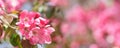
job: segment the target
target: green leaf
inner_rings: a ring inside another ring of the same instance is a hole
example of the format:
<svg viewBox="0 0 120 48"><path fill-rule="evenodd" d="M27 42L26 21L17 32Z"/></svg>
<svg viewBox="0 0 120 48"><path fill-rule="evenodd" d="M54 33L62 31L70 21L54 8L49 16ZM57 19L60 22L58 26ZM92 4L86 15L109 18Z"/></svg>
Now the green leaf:
<svg viewBox="0 0 120 48"><path fill-rule="evenodd" d="M14 33L14 34L11 35L10 39L10 43L14 46L19 46L17 47L22 48L20 41L20 39L19 35Z"/></svg>
<svg viewBox="0 0 120 48"><path fill-rule="evenodd" d="M55 7L53 6L40 6L38 10L40 13L46 14L47 19L48 18L51 18L53 15L55 11Z"/></svg>
<svg viewBox="0 0 120 48"><path fill-rule="evenodd" d="M46 14L47 18L51 18L53 15L55 11L55 8L51 6L48 6L48 11L47 9Z"/></svg>

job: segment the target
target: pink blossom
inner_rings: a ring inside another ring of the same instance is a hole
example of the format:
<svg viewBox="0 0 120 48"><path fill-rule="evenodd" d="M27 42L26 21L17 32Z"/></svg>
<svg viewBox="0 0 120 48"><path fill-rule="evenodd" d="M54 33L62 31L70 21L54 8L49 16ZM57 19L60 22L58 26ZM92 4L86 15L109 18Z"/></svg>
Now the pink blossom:
<svg viewBox="0 0 120 48"><path fill-rule="evenodd" d="M120 33L118 32L113 36L115 36L114 45L119 46L120 46L120 40L119 42L120 38Z"/></svg>
<svg viewBox="0 0 120 48"><path fill-rule="evenodd" d="M50 0L49 3L50 5L57 6L66 6L68 2L68 0Z"/></svg>
<svg viewBox="0 0 120 48"><path fill-rule="evenodd" d="M85 27L86 23L85 25L86 21L86 15L83 13L85 13L83 8L81 6L75 5L77 6L74 6L66 12L65 17L65 22L63 22L61 26L61 30L63 34L63 35L67 36L72 35L73 38L75 38L80 35L85 35L87 30L86 29L86 25Z"/></svg>
<svg viewBox="0 0 120 48"><path fill-rule="evenodd" d="M62 42L62 38L59 34L57 37L56 35L53 39L53 41L58 42L56 43L61 43Z"/></svg>
<svg viewBox="0 0 120 48"><path fill-rule="evenodd" d="M43 27L50 21L41 17L38 18L35 19L35 24L36 24L41 27Z"/></svg>
<svg viewBox="0 0 120 48"><path fill-rule="evenodd" d="M89 48L99 48L97 44L91 44Z"/></svg>
<svg viewBox="0 0 120 48"><path fill-rule="evenodd" d="M3 0L0 0L0 8L5 6Z"/></svg>
<svg viewBox="0 0 120 48"><path fill-rule="evenodd" d="M118 34L120 33L118 33L120 29L119 27L120 25L120 19L119 21L120 17L119 14L120 16L119 12L120 14L119 8L120 6L117 6L115 3L115 5L108 7L107 7L103 10L98 13L100 14L95 14L94 16L90 15L93 17L89 20L90 25L89 23L91 30L92 28L93 34L93 35L96 41L99 45L103 47L103 46L108 47L108 43L106 39L106 37L110 35L111 36L113 36L113 41L112 44L114 41L115 45L117 45L115 44L120 45L119 43L120 42L116 40L119 40ZM102 45L103 44L105 45Z"/></svg>
<svg viewBox="0 0 120 48"><path fill-rule="evenodd" d="M75 41L72 41L71 45L70 43L70 48L80 48L80 46L79 42Z"/></svg>
<svg viewBox="0 0 120 48"><path fill-rule="evenodd" d="M25 10L20 13L20 17L18 18L20 18L18 23L16 24L19 25L19 29L23 37L24 37L29 40L30 40L30 43L34 45L40 43L38 44L42 44L47 43L47 44L51 43L51 39L50 34L54 31L55 31L52 26L51 28L50 25L47 25L48 21L47 19L40 17L40 14L36 12L31 12L33 11L29 12Z"/></svg>
<svg viewBox="0 0 120 48"><path fill-rule="evenodd" d="M33 28L30 32L30 35L28 36L31 36L30 39L31 42L29 43L34 44L38 43L41 44L45 43L50 44L51 43L51 39L50 34L55 30L53 28L49 27L46 29L42 29L35 27L37 28ZM49 28L49 29L48 30L48 28ZM50 30L51 30L51 31L50 32Z"/></svg>
<svg viewBox="0 0 120 48"><path fill-rule="evenodd" d="M5 8L5 6L3 0L0 0L0 14L4 14L3 8L4 10Z"/></svg>
<svg viewBox="0 0 120 48"><path fill-rule="evenodd" d="M0 10L0 15L3 15L5 13L1 7Z"/></svg>
<svg viewBox="0 0 120 48"><path fill-rule="evenodd" d="M20 8L21 8L23 4L26 0L0 0L0 12L1 10L2 9L4 9L4 12L6 9L6 12L11 12L16 10L20 10ZM0 14L1 14L2 13L0 13Z"/></svg>
<svg viewBox="0 0 120 48"><path fill-rule="evenodd" d="M19 10L22 5L26 0L5 0L5 2L4 2L8 11L10 11Z"/></svg>
<svg viewBox="0 0 120 48"><path fill-rule="evenodd" d="M70 43L69 45L71 45L68 47L73 48L80 48L80 44L84 43L87 41L83 39L85 39L84 36L88 36L85 34L87 33L87 29L86 24L87 26L86 21L86 16L85 11L81 6L77 5L73 6L71 7L73 8L68 9L65 13L65 20L66 21L62 22L61 27L62 34L64 39L65 39L65 42L69 41L67 40L69 37ZM82 37L83 37L83 38L82 39ZM63 41L63 43L64 43L64 42Z"/></svg>

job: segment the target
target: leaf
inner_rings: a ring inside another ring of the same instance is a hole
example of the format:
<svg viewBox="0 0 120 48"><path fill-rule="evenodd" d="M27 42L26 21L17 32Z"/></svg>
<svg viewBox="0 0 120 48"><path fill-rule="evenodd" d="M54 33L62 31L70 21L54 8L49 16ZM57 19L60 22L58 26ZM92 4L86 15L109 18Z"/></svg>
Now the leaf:
<svg viewBox="0 0 120 48"><path fill-rule="evenodd" d="M48 8L46 12L46 14L47 18L51 18L53 16L55 9L54 7L50 6L48 6Z"/></svg>
<svg viewBox="0 0 120 48"><path fill-rule="evenodd" d="M17 14L8 14L8 16L10 16L14 18L18 18Z"/></svg>
<svg viewBox="0 0 120 48"><path fill-rule="evenodd" d="M6 32L5 35L6 39L10 41L10 43L14 46L19 46L17 47L22 48L20 37L16 32L15 29L14 29L10 27L9 27L4 31Z"/></svg>
<svg viewBox="0 0 120 48"><path fill-rule="evenodd" d="M38 10L40 13L45 13L47 18L51 18L53 15L55 11L55 7L53 6L40 6Z"/></svg>
<svg viewBox="0 0 120 48"><path fill-rule="evenodd" d="M11 22L8 22L4 16L0 16L0 20L6 25L11 25L9 23Z"/></svg>
<svg viewBox="0 0 120 48"><path fill-rule="evenodd" d="M43 11L47 8L44 6L40 6L38 9L38 10L40 13L45 12Z"/></svg>
<svg viewBox="0 0 120 48"><path fill-rule="evenodd" d="M10 16L4 16L4 18L9 24L13 21L13 17L9 15Z"/></svg>
<svg viewBox="0 0 120 48"><path fill-rule="evenodd" d="M8 14L5 16L0 16L0 20L2 21L4 26L7 28L9 25L10 27L10 25L14 20L15 22L14 18L18 18L17 14Z"/></svg>
<svg viewBox="0 0 120 48"><path fill-rule="evenodd" d="M20 41L20 38L18 34L12 34L10 38L10 43L14 46L19 46L17 47L22 48Z"/></svg>

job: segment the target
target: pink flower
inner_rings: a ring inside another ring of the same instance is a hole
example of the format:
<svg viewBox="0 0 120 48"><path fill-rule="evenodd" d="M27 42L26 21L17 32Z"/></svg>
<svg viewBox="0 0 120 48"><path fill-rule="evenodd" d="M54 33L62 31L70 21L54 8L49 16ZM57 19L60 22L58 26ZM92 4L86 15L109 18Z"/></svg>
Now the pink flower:
<svg viewBox="0 0 120 48"><path fill-rule="evenodd" d="M19 25L19 29L23 37L24 37L29 40L30 40L30 43L34 45L39 43L40 44L44 44L44 43L48 44L51 43L51 39L50 34L55 31L53 27L50 27L50 25L47 25L48 21L47 19L40 17L40 14L36 12L29 12L25 10L20 13L19 22L16 24Z"/></svg>
<svg viewBox="0 0 120 48"><path fill-rule="evenodd" d="M33 12L29 12L25 10L21 12L20 15L20 22L26 25L25 26L25 27L29 27L30 25L30 24L34 23L34 20L36 16L40 16L40 14L38 13Z"/></svg>
<svg viewBox="0 0 120 48"><path fill-rule="evenodd" d="M26 3L26 0L0 0L0 15L1 13L1 9L5 9L4 10L6 9L6 12L11 12L16 10L20 10L20 9L22 6L25 1Z"/></svg>
<svg viewBox="0 0 120 48"><path fill-rule="evenodd" d="M3 0L0 0L0 8L5 6Z"/></svg>
<svg viewBox="0 0 120 48"><path fill-rule="evenodd" d="M66 6L68 4L68 0L50 0L49 4L55 6Z"/></svg>
<svg viewBox="0 0 120 48"><path fill-rule="evenodd" d="M0 15L3 14L4 14L3 8L4 10L5 8L5 6L3 1L1 0L0 1Z"/></svg>
<svg viewBox="0 0 120 48"><path fill-rule="evenodd" d="M50 34L55 30L51 27L49 27L41 29L39 27L35 27L37 28L33 28L30 32L30 35L28 36L32 36L30 38L30 43L33 44L37 44L37 43L41 44L45 43L50 44L51 43L51 39Z"/></svg>
<svg viewBox="0 0 120 48"><path fill-rule="evenodd" d="M0 15L3 15L5 13L1 7L0 10Z"/></svg>
<svg viewBox="0 0 120 48"><path fill-rule="evenodd" d="M80 48L80 43L76 41L72 41L71 45L70 43L70 48Z"/></svg>
<svg viewBox="0 0 120 48"><path fill-rule="evenodd" d="M4 2L8 11L10 11L19 10L22 5L26 0L5 0L5 2Z"/></svg>
<svg viewBox="0 0 120 48"><path fill-rule="evenodd" d="M38 26L43 27L50 21L41 17L38 18L37 19L36 17L35 22Z"/></svg>
<svg viewBox="0 0 120 48"><path fill-rule="evenodd" d="M76 38L81 35L85 35L87 31L86 29L87 29L85 25L87 24L85 24L86 22L86 16L84 10L81 6L76 5L74 6L66 12L65 17L65 22L63 22L61 26L61 30L64 36L67 36L72 35L73 38Z"/></svg>
<svg viewBox="0 0 120 48"><path fill-rule="evenodd" d="M89 48L99 48L97 44L91 44Z"/></svg>
<svg viewBox="0 0 120 48"><path fill-rule="evenodd" d="M113 43L113 41L115 45L119 46L120 44L119 40L118 42L119 38L118 35L119 37L119 33L118 33L120 30L120 26L119 28L120 24L120 15L119 17L120 13L120 10L119 12L120 5L119 7L117 3L117 5L115 4L112 6L110 6L106 8L103 8L105 9L99 12L99 13L94 15L93 17L91 13L91 17L92 16L90 20L89 21L90 24L89 25L93 32L93 35L96 41L101 47L106 46L104 47L108 47L108 43L110 42L107 42L107 36L111 36L113 37L109 39L114 40L110 43ZM102 45L103 44L105 45Z"/></svg>

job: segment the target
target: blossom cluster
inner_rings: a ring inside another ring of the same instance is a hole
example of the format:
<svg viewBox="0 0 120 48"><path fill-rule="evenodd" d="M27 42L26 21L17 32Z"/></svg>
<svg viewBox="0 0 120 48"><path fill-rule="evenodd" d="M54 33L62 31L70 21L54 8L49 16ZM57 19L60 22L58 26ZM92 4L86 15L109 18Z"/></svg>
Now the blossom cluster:
<svg viewBox="0 0 120 48"><path fill-rule="evenodd" d="M120 10L119 12L120 5L119 7L120 4L119 3L115 1L112 6L110 6L108 7L104 5L105 6L101 6L99 5L100 8L95 11L99 11L98 14L94 15L96 16L91 17L90 21L89 22L90 24L89 25L93 31L93 35L96 41L100 46L104 47L109 48L110 45L107 44L113 44L114 47L118 47L119 48L120 46L120 42L118 41L120 38L119 33L120 35L119 31L120 27L119 28L120 24L120 20L119 22L120 16ZM92 16L91 14L90 16ZM103 44L105 45L102 45Z"/></svg>
<svg viewBox="0 0 120 48"><path fill-rule="evenodd" d="M76 3L76 4L69 6L71 7L66 9L68 10L65 10L64 16L64 20L61 25L61 31L62 35L60 36L61 35L56 36L54 40L58 40L56 41L58 44L55 48L58 48L67 44L69 48L74 48L74 47L78 48L82 48L84 46L86 48L120 48L120 32L119 34L120 28L120 8L119 10L120 6L120 1L116 0L109 1L101 0L100 1L96 1L97 3L92 2L91 4L93 5L84 4L86 5L80 5ZM61 43L61 41L64 45L59 44ZM86 6L89 6L89 8L86 8ZM87 0L87 2L91 2L89 1ZM71 4L69 3L68 3L69 5ZM95 4L97 5L94 5ZM60 40L61 39L63 40Z"/></svg>
<svg viewBox="0 0 120 48"><path fill-rule="evenodd" d="M23 38L28 39L29 40L31 44L35 45L36 44L42 44L46 43L47 44L51 43L51 39L50 34L54 31L55 31L49 24L48 26L49 20L46 19L41 17L41 15L37 12L31 12L33 11L29 12L25 10L23 10L20 14L19 18L19 22L17 24L19 27L20 33L22 34Z"/></svg>
<svg viewBox="0 0 120 48"><path fill-rule="evenodd" d="M46 44L50 44L51 42L51 36L52 32L56 31L55 30L51 25L50 20L46 17L43 18L40 13L40 12L37 11L40 9L38 9L40 5L44 5L43 4L41 0L0 0L0 42L3 42L0 44L4 43L4 40L6 43L6 39L9 43L12 43L9 45L13 45L11 46L20 48L24 47L22 48L26 47L23 45L27 43L28 47L27 45L28 48L30 47L34 47L40 45ZM45 13L44 15L46 15ZM29 10L31 11L28 11Z"/></svg>

